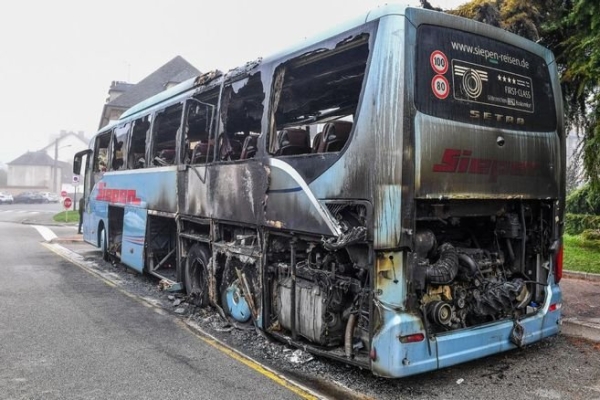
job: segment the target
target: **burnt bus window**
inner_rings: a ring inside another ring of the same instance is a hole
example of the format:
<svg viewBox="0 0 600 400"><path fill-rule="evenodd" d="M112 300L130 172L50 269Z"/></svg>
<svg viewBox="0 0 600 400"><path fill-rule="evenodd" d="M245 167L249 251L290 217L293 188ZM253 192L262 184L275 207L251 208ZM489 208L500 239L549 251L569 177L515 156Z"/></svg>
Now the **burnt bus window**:
<svg viewBox="0 0 600 400"><path fill-rule="evenodd" d="M127 164L124 162L127 158L128 140L131 123L127 123L116 128L115 127L114 134L113 156L112 158L112 170L122 170L127 169Z"/></svg>
<svg viewBox="0 0 600 400"><path fill-rule="evenodd" d="M109 152L108 150L112 133L112 130L103 134L97 136L95 145L94 156L94 172L106 172L109 160Z"/></svg>
<svg viewBox="0 0 600 400"><path fill-rule="evenodd" d="M210 97L204 96L200 99L193 98L186 101L186 113L184 129L184 142L182 155L184 163L200 164L212 161L212 156L214 153L214 140L210 134L215 129L216 106L218 99L218 93L213 93Z"/></svg>
<svg viewBox="0 0 600 400"><path fill-rule="evenodd" d="M129 167L131 169L143 168L146 167L146 142L147 134L150 128L151 116L148 115L138 119L133 122L133 125L131 137L131 143L127 158Z"/></svg>
<svg viewBox="0 0 600 400"><path fill-rule="evenodd" d="M287 156L334 152L342 150L347 142L352 131L354 116L358 106L369 54L368 34L364 33L345 40L332 49L315 51L287 62L278 67L275 73L273 107L275 111L274 124L271 128L269 152L277 156Z"/></svg>
<svg viewBox="0 0 600 400"><path fill-rule="evenodd" d="M171 106L157 113L155 119L153 126L152 141L152 148L151 161L150 165L157 166L164 166L176 164L176 142L177 132L180 126L183 107L181 103Z"/></svg>
<svg viewBox="0 0 600 400"><path fill-rule="evenodd" d="M499 41L467 32L439 26L422 25L417 30L415 104L418 110L425 114L450 120L491 127L532 131L555 131L557 124L554 98L547 64L543 58L527 51Z"/></svg>
<svg viewBox="0 0 600 400"><path fill-rule="evenodd" d="M216 146L216 155L217 161L226 162L253 158L256 152L257 139L261 130L261 123L265 94L259 72L242 79L226 84L222 98L221 118L223 122L223 128L217 137Z"/></svg>

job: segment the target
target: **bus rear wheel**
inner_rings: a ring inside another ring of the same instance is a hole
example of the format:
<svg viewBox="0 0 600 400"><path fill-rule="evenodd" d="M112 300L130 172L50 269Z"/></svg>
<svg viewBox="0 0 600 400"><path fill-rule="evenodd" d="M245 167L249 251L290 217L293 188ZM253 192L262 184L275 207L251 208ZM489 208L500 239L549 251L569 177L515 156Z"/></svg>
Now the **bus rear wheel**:
<svg viewBox="0 0 600 400"><path fill-rule="evenodd" d="M192 298L192 302L197 306L204 307L208 305L209 296L208 291L208 277L209 253L207 247L197 243L195 243L189 250L185 265L184 274L184 281L187 294Z"/></svg>

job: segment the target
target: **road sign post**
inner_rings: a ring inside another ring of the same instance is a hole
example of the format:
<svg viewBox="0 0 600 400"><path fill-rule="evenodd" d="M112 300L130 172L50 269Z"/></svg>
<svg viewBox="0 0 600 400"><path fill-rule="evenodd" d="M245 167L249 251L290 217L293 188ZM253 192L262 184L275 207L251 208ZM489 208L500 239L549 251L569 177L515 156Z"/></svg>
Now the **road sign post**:
<svg viewBox="0 0 600 400"><path fill-rule="evenodd" d="M72 199L69 197L65 197L63 201L63 205L66 211L65 214L65 222L67 222L67 219L68 211L72 205Z"/></svg>

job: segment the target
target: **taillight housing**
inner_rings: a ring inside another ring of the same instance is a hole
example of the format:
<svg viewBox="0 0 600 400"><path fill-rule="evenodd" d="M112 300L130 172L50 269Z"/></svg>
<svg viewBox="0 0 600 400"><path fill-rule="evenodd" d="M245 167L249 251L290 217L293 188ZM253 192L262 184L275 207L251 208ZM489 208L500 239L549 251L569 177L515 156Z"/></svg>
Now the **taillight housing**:
<svg viewBox="0 0 600 400"><path fill-rule="evenodd" d="M563 260L564 248L562 243L561 243L556 254L555 258L555 262L554 275L555 283L558 284L562 278L563 270Z"/></svg>

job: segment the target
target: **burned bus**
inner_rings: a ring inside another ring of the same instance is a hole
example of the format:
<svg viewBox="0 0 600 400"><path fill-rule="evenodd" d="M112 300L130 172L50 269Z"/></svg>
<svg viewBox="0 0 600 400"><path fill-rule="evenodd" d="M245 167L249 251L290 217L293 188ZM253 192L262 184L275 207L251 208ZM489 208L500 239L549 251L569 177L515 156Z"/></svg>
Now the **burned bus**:
<svg viewBox="0 0 600 400"><path fill-rule="evenodd" d="M211 307L226 318L258 327L270 336L313 353L365 368L383 377L401 377L429 371L530 344L558 333L561 315L562 232L565 191L565 137L557 67L550 50L506 31L443 13L394 5L377 9L348 24L272 56L227 71L208 72L165 91L127 110L118 121L98 131L89 149L75 156L75 173L85 161L84 240L100 248L104 257L115 259L137 271L157 276L166 290L184 290L198 306Z"/></svg>

